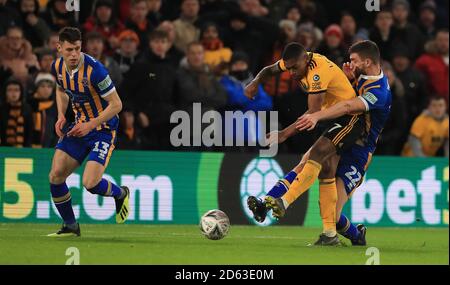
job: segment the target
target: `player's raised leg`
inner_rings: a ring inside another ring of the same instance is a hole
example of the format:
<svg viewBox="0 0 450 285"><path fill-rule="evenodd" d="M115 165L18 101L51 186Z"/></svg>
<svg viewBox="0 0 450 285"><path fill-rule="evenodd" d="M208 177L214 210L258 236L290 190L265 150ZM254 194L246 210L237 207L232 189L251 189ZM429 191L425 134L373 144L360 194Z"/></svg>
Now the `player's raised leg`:
<svg viewBox="0 0 450 285"><path fill-rule="evenodd" d="M53 237L80 236L80 229L74 214L71 201L71 194L66 183L67 177L79 166L79 162L64 152L56 148L52 163L52 167L49 176L50 188L53 201L59 213L63 220L63 227L56 233L47 235Z"/></svg>
<svg viewBox="0 0 450 285"><path fill-rule="evenodd" d="M267 194L266 196L269 196L273 198L279 198L283 196L288 190L291 184L297 175L303 168L307 160L308 160L310 151L308 150L303 156L299 164L291 171L287 174L275 184ZM249 196L247 200L247 204L249 208L252 212L255 220L261 223L265 220L268 210L269 210L266 206L264 201L254 196Z"/></svg>
<svg viewBox="0 0 450 285"><path fill-rule="evenodd" d="M105 166L98 162L93 160L89 160L86 165L83 175L83 185L90 193L102 196L110 197L114 197L116 206L116 223L124 223L128 217L129 211L129 189L125 186L120 187L116 185L110 181L102 178L105 170Z"/></svg>
<svg viewBox="0 0 450 285"><path fill-rule="evenodd" d="M285 193L282 198L274 199L268 195L266 198L266 205L273 210L273 216L277 218L283 217L288 206L291 204L300 196L310 188L318 177L322 167L322 163L328 159L332 155L336 153L335 145L327 138L322 136L316 142L311 149L310 156L302 170L296 177L290 187L288 192Z"/></svg>

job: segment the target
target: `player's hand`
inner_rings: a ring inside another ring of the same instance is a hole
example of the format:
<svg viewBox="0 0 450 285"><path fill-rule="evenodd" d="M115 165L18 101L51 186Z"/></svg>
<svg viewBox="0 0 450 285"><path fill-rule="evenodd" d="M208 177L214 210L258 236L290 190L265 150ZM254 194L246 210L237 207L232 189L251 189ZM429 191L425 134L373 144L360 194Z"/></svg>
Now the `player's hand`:
<svg viewBox="0 0 450 285"><path fill-rule="evenodd" d="M302 116L296 121L296 126L295 124L296 129L300 131L307 130L309 131L314 129L317 124L319 118L318 117L318 116L313 113L314 114L306 114Z"/></svg>
<svg viewBox="0 0 450 285"><path fill-rule="evenodd" d="M343 64L343 68L342 69L344 73L350 81L355 79L355 73L354 75L355 67L349 62L347 62Z"/></svg>
<svg viewBox="0 0 450 285"><path fill-rule="evenodd" d="M287 138L283 131L272 131L266 135L266 143L270 146L283 143Z"/></svg>
<svg viewBox="0 0 450 285"><path fill-rule="evenodd" d="M251 100L253 100L258 90L258 83L254 81L251 81L245 88L244 92L245 96Z"/></svg>
<svg viewBox="0 0 450 285"><path fill-rule="evenodd" d="M83 137L89 133L95 126L91 123L93 122L87 122L83 123L79 123L74 126L67 134L67 136Z"/></svg>
<svg viewBox="0 0 450 285"><path fill-rule="evenodd" d="M60 137L64 136L64 132L63 134L62 130L66 122L66 118L63 116L60 116L55 124L55 130L58 136L59 137Z"/></svg>

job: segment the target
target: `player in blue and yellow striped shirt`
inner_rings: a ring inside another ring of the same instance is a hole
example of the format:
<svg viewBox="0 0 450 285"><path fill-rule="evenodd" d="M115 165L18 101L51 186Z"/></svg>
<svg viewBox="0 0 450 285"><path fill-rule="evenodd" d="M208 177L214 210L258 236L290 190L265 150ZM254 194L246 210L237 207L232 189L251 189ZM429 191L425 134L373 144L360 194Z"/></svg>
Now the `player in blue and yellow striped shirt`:
<svg viewBox="0 0 450 285"><path fill-rule="evenodd" d="M59 34L59 40L58 51L63 55L52 64L52 72L57 82L56 98L58 111L58 119L55 126L59 139L53 159L52 168L49 176L51 192L54 202L64 222L62 228L56 233L48 236L80 236L80 229L72 209L70 192L65 181L68 176L88 158L83 175L83 186L90 192L97 195L114 197L116 204L116 222L122 223L128 218L128 211L129 189L124 186L120 187L102 177L114 149L118 124L118 114L121 110L122 104L114 85L105 67L89 55L81 52L81 33L77 28L65 27ZM75 115L75 122L66 124L65 114L69 103Z"/></svg>

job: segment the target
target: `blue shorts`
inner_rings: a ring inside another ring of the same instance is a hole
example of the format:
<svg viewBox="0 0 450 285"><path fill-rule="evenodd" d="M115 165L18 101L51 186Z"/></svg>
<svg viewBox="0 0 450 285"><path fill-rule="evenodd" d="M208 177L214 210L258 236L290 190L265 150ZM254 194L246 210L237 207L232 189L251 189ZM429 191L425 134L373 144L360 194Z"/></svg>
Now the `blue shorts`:
<svg viewBox="0 0 450 285"><path fill-rule="evenodd" d="M93 130L84 137L64 136L60 138L55 148L63 151L73 158L78 161L80 166L88 156L88 161L95 161L106 167L114 149L117 138L116 137L116 130L100 130L102 131Z"/></svg>
<svg viewBox="0 0 450 285"><path fill-rule="evenodd" d="M348 196L351 196L354 190L362 184L364 177L372 156L372 154L365 151L361 147L357 146L353 146L342 153L340 159L337 169L336 174L337 177L341 178L344 183L345 189Z"/></svg>

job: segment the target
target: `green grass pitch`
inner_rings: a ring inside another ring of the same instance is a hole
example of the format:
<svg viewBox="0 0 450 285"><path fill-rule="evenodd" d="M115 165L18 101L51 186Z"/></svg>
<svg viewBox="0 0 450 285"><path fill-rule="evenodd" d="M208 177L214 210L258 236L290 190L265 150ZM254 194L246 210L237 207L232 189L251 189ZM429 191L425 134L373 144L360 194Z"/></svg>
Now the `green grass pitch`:
<svg viewBox="0 0 450 285"><path fill-rule="evenodd" d="M65 255L68 247L78 247L80 254L80 264L289 264L347 264L364 265L369 257L365 252L369 246L379 248L381 264L449 264L449 228L440 229L420 228L369 228L367 237L368 247L351 247L348 241L347 246L335 247L316 247L307 245L315 240L320 232L319 228L281 227L232 226L228 236L218 241L209 240L202 236L198 227L194 225L160 225L156 226L144 225L81 225L82 236L78 238L57 239L44 236L58 229L59 225L51 224L8 224L0 224L0 264L64 264L69 257Z"/></svg>

